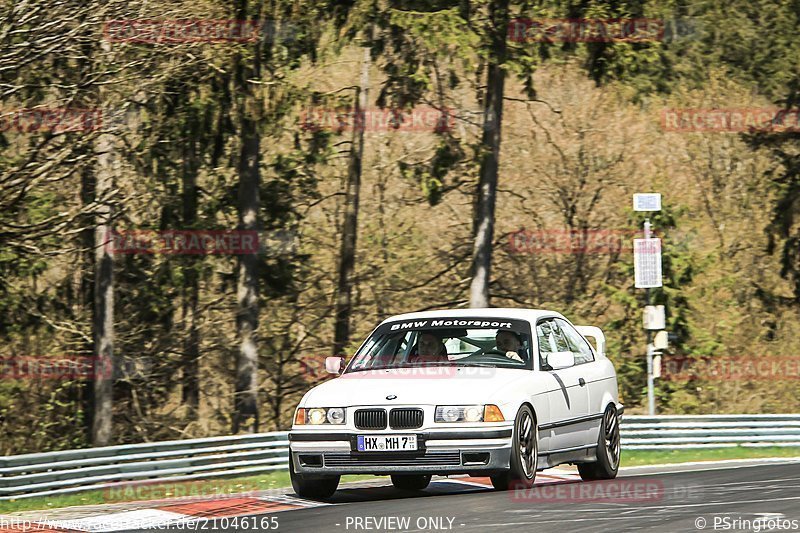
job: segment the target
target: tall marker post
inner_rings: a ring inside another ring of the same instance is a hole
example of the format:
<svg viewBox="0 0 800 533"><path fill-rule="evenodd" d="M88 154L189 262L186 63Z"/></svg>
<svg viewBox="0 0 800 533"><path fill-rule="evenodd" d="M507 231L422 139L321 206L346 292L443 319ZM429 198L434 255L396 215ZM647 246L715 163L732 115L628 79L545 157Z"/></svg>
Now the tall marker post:
<svg viewBox="0 0 800 533"><path fill-rule="evenodd" d="M664 313L663 306L651 306L650 289L662 286L661 258L661 239L652 237L651 226L649 219L645 219L643 226L643 239L634 239L634 258L635 288L645 288L646 306L644 316L644 324L647 334L647 384L648 412L651 417L655 414L654 379L653 357L655 349L652 343L652 329L663 329ZM656 212L661 210L661 193L639 193L633 195L633 206L635 212ZM660 307L660 316L655 315L659 312L653 307Z"/></svg>

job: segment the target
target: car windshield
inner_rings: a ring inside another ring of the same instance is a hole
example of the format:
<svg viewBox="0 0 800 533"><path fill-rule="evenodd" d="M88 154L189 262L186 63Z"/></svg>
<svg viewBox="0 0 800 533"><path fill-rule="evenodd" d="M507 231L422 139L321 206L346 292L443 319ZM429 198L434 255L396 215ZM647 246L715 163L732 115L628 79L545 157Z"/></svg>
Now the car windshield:
<svg viewBox="0 0 800 533"><path fill-rule="evenodd" d="M532 368L530 327L526 321L501 318L478 317L474 318L445 318L399 321L382 324L368 339L350 362L346 372L421 366L482 366L527 369Z"/></svg>

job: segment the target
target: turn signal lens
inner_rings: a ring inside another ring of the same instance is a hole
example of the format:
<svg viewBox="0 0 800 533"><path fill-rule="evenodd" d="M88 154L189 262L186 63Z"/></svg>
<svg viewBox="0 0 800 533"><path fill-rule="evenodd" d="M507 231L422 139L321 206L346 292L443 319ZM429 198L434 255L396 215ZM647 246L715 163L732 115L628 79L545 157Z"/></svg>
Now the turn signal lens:
<svg viewBox="0 0 800 533"><path fill-rule="evenodd" d="M298 408L295 415L294 424L297 425L304 425L306 422L306 409L302 408Z"/></svg>
<svg viewBox="0 0 800 533"><path fill-rule="evenodd" d="M501 422L505 420L500 409L495 405L489 404L485 406L484 411L483 422Z"/></svg>

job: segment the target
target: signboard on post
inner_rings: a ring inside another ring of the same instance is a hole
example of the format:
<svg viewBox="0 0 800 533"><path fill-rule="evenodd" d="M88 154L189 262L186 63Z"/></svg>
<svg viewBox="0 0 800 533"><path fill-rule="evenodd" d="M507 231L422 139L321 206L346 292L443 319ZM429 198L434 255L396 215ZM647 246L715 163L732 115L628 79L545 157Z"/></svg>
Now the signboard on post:
<svg viewBox="0 0 800 533"><path fill-rule="evenodd" d="M634 211L661 211L661 193L637 193L633 195L633 207Z"/></svg>
<svg viewBox="0 0 800 533"><path fill-rule="evenodd" d="M634 252L635 288L654 288L662 286L661 249L661 240L658 238L651 238L647 239L634 239Z"/></svg>

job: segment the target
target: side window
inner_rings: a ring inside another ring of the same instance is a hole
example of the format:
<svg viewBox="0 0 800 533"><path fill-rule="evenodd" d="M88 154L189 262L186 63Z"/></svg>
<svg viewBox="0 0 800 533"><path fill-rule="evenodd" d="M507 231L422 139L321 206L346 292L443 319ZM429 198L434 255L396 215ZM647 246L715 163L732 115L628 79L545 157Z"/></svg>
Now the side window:
<svg viewBox="0 0 800 533"><path fill-rule="evenodd" d="M538 339L539 347L540 368L544 370L550 369L546 362L549 354L555 352L572 351L566 338L562 330L554 319L546 319L537 323L536 331Z"/></svg>
<svg viewBox="0 0 800 533"><path fill-rule="evenodd" d="M560 328L569 344L569 349L575 354L575 365L594 361L594 355L589 345L583 337L567 322L560 319L555 320L559 324Z"/></svg>
<svg viewBox="0 0 800 533"><path fill-rule="evenodd" d="M401 354L407 353L411 337L414 333L409 331L403 334L388 335L380 339L376 343L365 346L364 355L352 368L378 368L384 366L393 364L396 358Z"/></svg>
<svg viewBox="0 0 800 533"><path fill-rule="evenodd" d="M538 340L540 354L544 352L552 352L556 350L550 343L551 332L552 333L550 320L546 320L538 323L536 329Z"/></svg>
<svg viewBox="0 0 800 533"><path fill-rule="evenodd" d="M556 351L572 351L564 331L561 325L561 321L555 318L552 322L553 336L554 344L555 342Z"/></svg>

